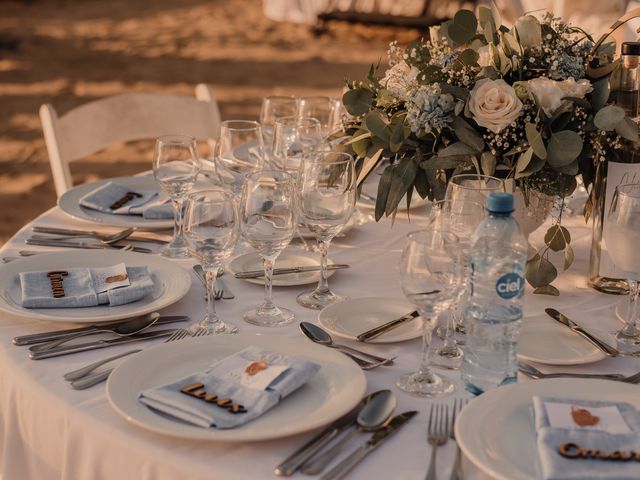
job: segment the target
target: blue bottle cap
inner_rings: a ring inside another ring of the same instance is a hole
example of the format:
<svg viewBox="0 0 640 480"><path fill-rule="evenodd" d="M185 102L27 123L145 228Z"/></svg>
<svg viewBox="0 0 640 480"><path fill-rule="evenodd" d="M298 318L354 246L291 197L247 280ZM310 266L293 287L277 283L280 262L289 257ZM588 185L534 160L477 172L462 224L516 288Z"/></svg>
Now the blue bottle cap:
<svg viewBox="0 0 640 480"><path fill-rule="evenodd" d="M487 208L489 212L494 213L510 213L514 211L514 201L512 193L492 192L489 195L487 202Z"/></svg>

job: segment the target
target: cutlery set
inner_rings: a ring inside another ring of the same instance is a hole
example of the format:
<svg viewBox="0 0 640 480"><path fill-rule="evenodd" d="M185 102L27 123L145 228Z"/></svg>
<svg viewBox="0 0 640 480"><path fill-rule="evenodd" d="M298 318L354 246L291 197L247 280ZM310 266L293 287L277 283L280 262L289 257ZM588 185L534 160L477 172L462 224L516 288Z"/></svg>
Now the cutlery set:
<svg viewBox="0 0 640 480"><path fill-rule="evenodd" d="M382 390L373 393L364 398L354 409L321 432L296 451L275 468L274 473L279 476L292 476L297 470L310 476L322 473L329 465L344 449L345 444L365 433L371 434L367 440L357 448L353 450L322 476L321 480L332 480L342 478L353 468L369 454L377 448L388 438L419 412L413 411L408 411L392 417L396 404L396 398L390 390ZM334 444L322 452L333 440Z"/></svg>

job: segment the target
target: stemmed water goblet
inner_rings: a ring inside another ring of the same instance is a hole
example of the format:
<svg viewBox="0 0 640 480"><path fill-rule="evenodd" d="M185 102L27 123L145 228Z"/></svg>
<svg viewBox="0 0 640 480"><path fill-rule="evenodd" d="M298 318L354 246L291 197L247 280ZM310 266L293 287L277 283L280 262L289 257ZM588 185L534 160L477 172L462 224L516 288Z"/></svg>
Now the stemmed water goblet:
<svg viewBox="0 0 640 480"><path fill-rule="evenodd" d="M411 233L407 237L401 257L401 284L404 295L416 306L422 323L423 343L419 370L403 376L396 381L398 388L410 394L418 396L438 396L450 393L454 389L451 381L434 373L429 367L429 357L432 333L440 313L448 308L454 300L458 288L459 274L459 264L456 251L458 244L458 237L451 232L430 226L428 229Z"/></svg>
<svg viewBox="0 0 640 480"><path fill-rule="evenodd" d="M452 177L448 183L445 195L445 200L455 200L459 201L463 200L475 202L485 206L489 193L494 192L504 192L504 181L498 178L490 176L477 174L459 174Z"/></svg>
<svg viewBox="0 0 640 480"><path fill-rule="evenodd" d="M264 149L264 142L260 124L254 121L234 120L221 122L220 136L214 148L214 157L216 172L222 184L230 186L235 194L240 194L246 175L262 168L265 156Z"/></svg>
<svg viewBox="0 0 640 480"><path fill-rule="evenodd" d="M322 144L321 127L320 123L316 118L307 117L289 116L276 120L270 154L271 163L273 168L286 171L296 178L304 155Z"/></svg>
<svg viewBox="0 0 640 480"><path fill-rule="evenodd" d="M237 241L239 229L237 206L232 193L225 189L213 189L193 193L188 197L185 219L185 233L190 242L193 255L199 259L202 265L205 275L207 294L207 309L205 317L194 327L204 328L210 333L234 333L238 332L238 327L219 319L215 310L214 294L216 279L223 262L232 252Z"/></svg>
<svg viewBox="0 0 640 480"><path fill-rule="evenodd" d="M320 122L322 136L326 137L334 130L338 121L337 117L338 115L337 106L335 100L329 97L321 96L304 96L299 98L298 109L298 116L315 118Z"/></svg>
<svg viewBox="0 0 640 480"><path fill-rule="evenodd" d="M617 186L612 197L611 204L604 223L604 239L606 247L615 265L626 274L628 285L628 309L623 328L616 333L618 348L622 353L637 353L640 343L640 329L638 325L638 312L637 308L640 276L640 256L637 251L640 240L640 184L622 184Z"/></svg>
<svg viewBox="0 0 640 480"><path fill-rule="evenodd" d="M262 127L265 145L271 147L273 136L276 121L281 118L286 117L296 116L298 109L298 101L296 97L292 96L268 96L263 99L260 116L260 123Z"/></svg>
<svg viewBox="0 0 640 480"><path fill-rule="evenodd" d="M183 234L183 205L185 199L194 186L200 170L200 162L196 147L196 140L192 137L181 135L166 135L156 138L153 163L153 171L154 177L160 188L168 194L172 202L174 210L174 234L171 242L162 248L159 253L170 258L185 258L189 256L188 243Z"/></svg>
<svg viewBox="0 0 640 480"><path fill-rule="evenodd" d="M484 216L484 209L482 205L460 196L453 200L433 202L429 219L429 225L440 230L445 230L455 234L458 238L456 252L460 266L458 270L460 277L457 291L445 321L446 325L442 336L443 344L435 350L432 359L432 365L453 369L459 368L462 358L462 351L458 345L458 340L455 334L459 333L462 339L464 334L463 317L467 301L467 293L470 264L470 252L472 245L473 234Z"/></svg>
<svg viewBox="0 0 640 480"><path fill-rule="evenodd" d="M292 179L286 172L269 170L263 170L247 176L243 189L240 208L241 230L243 238L262 256L265 274L265 297L262 305L244 314L244 321L261 326L280 326L291 322L295 316L290 310L276 306L272 300L272 277L275 260L281 252L291 241L295 228L295 195Z"/></svg>
<svg viewBox="0 0 640 480"><path fill-rule="evenodd" d="M326 276L327 252L331 241L344 227L354 210L356 198L356 176L353 158L349 154L324 150L318 150L306 156L300 168L297 190L299 215L311 232L315 234L321 255L321 263L320 278L317 286L313 291L300 294L297 298L299 304L307 308L320 309L345 298L332 292L329 288Z"/></svg>

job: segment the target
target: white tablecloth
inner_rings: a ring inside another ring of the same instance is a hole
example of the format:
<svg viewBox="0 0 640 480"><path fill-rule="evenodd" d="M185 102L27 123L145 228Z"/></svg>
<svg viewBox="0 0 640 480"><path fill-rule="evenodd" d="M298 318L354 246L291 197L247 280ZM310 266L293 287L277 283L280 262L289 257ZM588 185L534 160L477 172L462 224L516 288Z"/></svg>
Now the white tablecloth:
<svg viewBox="0 0 640 480"><path fill-rule="evenodd" d="M93 479L180 480L195 479L243 479L274 478L273 468L310 437L310 433L280 440L243 444L225 444L178 440L150 433L129 423L109 406L102 385L83 391L73 391L62 378L63 373L109 355L132 348L126 346L38 361L29 360L25 348L12 346L11 337L72 325L30 321L1 314L0 320L0 474L3 480ZM397 390L393 382L398 376L416 368L420 340L366 348L378 354L398 357L394 365L367 372L368 392L384 388L391 388L399 398L397 412L416 409L421 413L351 473L350 478L423 479L426 472L430 449L426 441L426 427L430 400L411 397ZM400 213L393 228L389 221L357 227L332 243L329 256L336 262L351 264L351 269L338 272L329 282L335 290L353 297L371 296L403 298L399 282L398 262L404 235L419 224L415 218L411 224ZM526 315L540 313L546 306L553 306L586 324L613 331L620 327L613 313L613 306L620 298L598 293L586 287L587 253L590 233L577 218L570 222L577 262L556 283L563 293L558 298L526 294ZM302 342L308 341L299 331L297 324L270 330L248 325L241 320L242 313L262 300L263 288L230 277L226 280L236 295L236 300L216 302L219 315L240 325L242 332L287 336ZM197 321L204 312L203 289L194 276L193 288L182 301L164 310L162 314L188 314ZM639 368L639 359L615 358L580 367L563 367L579 371L634 373ZM302 287L274 288L275 302L295 311L298 320L315 321L317 313L298 306L294 299ZM85 228L88 224L71 219L55 207L36 220L35 224ZM12 255L25 247L24 240L30 233L30 225L24 228L0 250L0 256ZM438 473L447 479L454 450L454 442L448 442L438 454ZM444 401L452 403L455 396L468 396L460 386L457 372L442 372L456 381L455 393ZM180 261L189 271L193 261ZM472 479L477 475L466 465ZM293 478L306 478L299 473Z"/></svg>

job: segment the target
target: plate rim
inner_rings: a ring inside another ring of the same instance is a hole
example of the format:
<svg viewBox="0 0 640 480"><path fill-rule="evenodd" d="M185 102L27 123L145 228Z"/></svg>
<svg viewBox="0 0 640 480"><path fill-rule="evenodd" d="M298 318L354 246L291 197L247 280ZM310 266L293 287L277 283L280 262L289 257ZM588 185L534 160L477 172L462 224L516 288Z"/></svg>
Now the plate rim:
<svg viewBox="0 0 640 480"><path fill-rule="evenodd" d="M111 215L96 211L93 216L79 214L75 211L68 208L65 202L72 201L78 204L78 212L85 213L79 203L80 197L88 193L92 190L110 181L115 181L123 183L136 183L135 180L145 182L150 179L151 175L147 174L142 175L124 176L105 178L90 182L79 184L74 186L68 190L58 198L57 203L58 208L67 215L75 219L93 223L97 223L102 226L121 227L130 227L134 222L134 218L129 221L124 221L125 218L135 217L135 222L139 223L142 228L148 230L159 230L173 227L174 219L162 219L146 220L141 216L119 215Z"/></svg>
<svg viewBox="0 0 640 480"><path fill-rule="evenodd" d="M353 393L353 398L328 419L317 421L294 431L284 431L272 428L269 433L261 435L238 436L233 434L237 429L226 429L204 428L193 426L194 431L207 432L200 435L189 435L178 432L170 432L164 429L149 425L133 417L116 403L112 397L112 390L122 373L132 368L128 365L133 364L146 356L155 355L155 350L179 348L189 342L194 343L225 343L229 336L212 335L185 339L177 342L163 343L154 346L128 357L114 369L107 381L105 392L109 405L123 418L131 424L148 432L152 432L170 438L175 438L192 441L202 441L235 443L273 440L301 434L323 427L340 418L354 408L361 400L367 390L367 379L362 370L354 363L340 353L309 342L304 343L305 352L311 349L321 353L321 357L329 356L345 367L350 367L355 375L349 382L357 392ZM235 334L230 336L234 342L243 343L238 349L264 341L269 342L285 343L296 347L300 345L297 338L258 334ZM215 431L217 436L222 438L215 438ZM304 355L298 353L294 355Z"/></svg>
<svg viewBox="0 0 640 480"><path fill-rule="evenodd" d="M622 390L627 389L632 393L634 385L621 382L599 379L554 378L550 379L531 380L503 386L489 391L471 400L460 414L454 428L455 437L459 440L458 445L464 455L474 467L486 474L498 480L513 480L513 474L498 471L495 466L485 465L477 455L470 452L469 445L465 441L461 430L468 417L473 415L473 411L478 408L477 405L496 404L496 396L509 396L512 390L521 389L525 390L535 389L531 392L531 398L536 394L549 395L557 395L561 398L570 398L575 390L575 386L568 385L568 383L579 384L594 384L611 387L612 383ZM556 392L551 392L544 390L548 384L552 384L549 388L559 385ZM487 418L486 412L483 416L475 414L475 417ZM600 390L606 397L607 389ZM533 477L526 477L531 480L538 480ZM541 390L538 385L545 385ZM592 392L598 388L592 387ZM640 405L640 396L637 404ZM535 461L539 461L536 456Z"/></svg>
<svg viewBox="0 0 640 480"><path fill-rule="evenodd" d="M95 313L89 317L64 317L64 312L71 309L67 308L54 309L61 312L59 316L53 316L37 312L40 309L27 309L23 307L15 308L7 304L4 298L0 297L0 311L7 313L16 317L25 319L58 323L93 324L123 320L133 316L144 315L167 307L176 303L186 296L191 288L192 280L190 273L176 264L157 255L153 255L154 263L165 267L171 273L172 279L176 275L182 275L181 280L178 284L181 288L172 289L171 295L162 294L159 298L160 304L150 304L134 313L116 313L106 314L96 317ZM149 266L148 254L133 252L123 252L116 250L99 250L65 249L64 251L42 253L35 256L24 257L0 266L0 274L5 270L11 270L17 272L21 264L38 262L52 258L59 259L61 254L88 257L89 261L97 255L115 256L114 260L122 263L124 257L134 257L142 264ZM5 286L9 286L8 282L14 280L8 280ZM134 301L129 305L135 305Z"/></svg>
<svg viewBox="0 0 640 480"><path fill-rule="evenodd" d="M414 310L416 310L415 306L413 306L406 299L402 299L391 297L358 297L354 298L348 298L340 302L328 306L321 310L316 317L319 325L328 330L331 334L347 340L357 341L356 336L347 335L341 332L335 330L323 320L322 315L327 315L326 309L329 309L329 314L334 309L339 307L341 304L358 301L367 303L376 302L383 302L386 304L393 302L404 303ZM385 339L384 336L365 342L372 344L385 344L398 343L413 340L422 337L422 329L419 329L414 336L400 339Z"/></svg>

